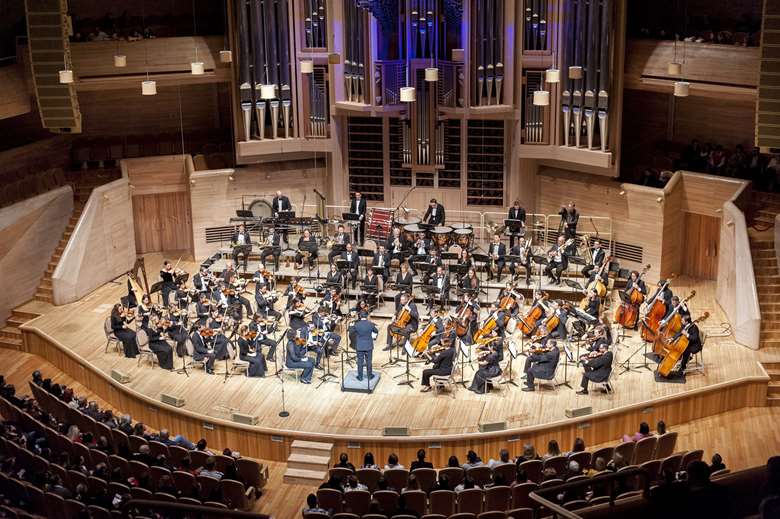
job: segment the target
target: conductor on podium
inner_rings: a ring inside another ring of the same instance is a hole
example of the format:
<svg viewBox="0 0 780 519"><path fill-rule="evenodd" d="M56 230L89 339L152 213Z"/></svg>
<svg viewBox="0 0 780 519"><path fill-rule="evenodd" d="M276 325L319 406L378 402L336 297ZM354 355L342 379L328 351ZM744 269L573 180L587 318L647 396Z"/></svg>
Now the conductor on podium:
<svg viewBox="0 0 780 519"><path fill-rule="evenodd" d="M352 327L355 334L355 344L357 355L357 380L363 381L363 367L366 366L366 373L369 380L373 378L372 363L372 356L374 345L374 337L378 334L378 330L374 324L368 320L368 314L362 310L359 314L359 319Z"/></svg>

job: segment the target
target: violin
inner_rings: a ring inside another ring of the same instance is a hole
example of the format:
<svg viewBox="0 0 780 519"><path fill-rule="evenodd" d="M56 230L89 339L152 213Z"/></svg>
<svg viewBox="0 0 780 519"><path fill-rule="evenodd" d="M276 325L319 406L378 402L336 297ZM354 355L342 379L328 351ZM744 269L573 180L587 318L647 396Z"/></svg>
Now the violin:
<svg viewBox="0 0 780 519"><path fill-rule="evenodd" d="M257 331L249 330L248 330L241 336L246 340L251 341L255 339L257 337L258 333Z"/></svg>
<svg viewBox="0 0 780 519"><path fill-rule="evenodd" d="M553 350L556 346L545 345L539 344L534 344L529 348L530 354L540 354L549 352Z"/></svg>
<svg viewBox="0 0 780 519"><path fill-rule="evenodd" d="M217 334L217 330L212 328L205 328L201 329L200 334L203 337L213 337Z"/></svg>

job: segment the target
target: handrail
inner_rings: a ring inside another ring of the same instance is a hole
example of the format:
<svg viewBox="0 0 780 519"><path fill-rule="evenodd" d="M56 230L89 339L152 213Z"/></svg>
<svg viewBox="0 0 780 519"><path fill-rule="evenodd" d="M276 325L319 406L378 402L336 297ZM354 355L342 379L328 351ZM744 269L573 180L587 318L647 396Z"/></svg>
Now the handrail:
<svg viewBox="0 0 780 519"><path fill-rule="evenodd" d="M171 502L147 499L134 499L129 500L122 505L122 517L127 518L132 517L131 510L139 508L146 509L164 510L195 513L205 516L213 516L233 518L258 519L272 519L270 515L247 512L206 506L185 504L177 502Z"/></svg>
<svg viewBox="0 0 780 519"><path fill-rule="evenodd" d="M648 497L650 482L650 478L646 469L636 467L634 468L629 468L610 474L600 475L581 480L543 488L540 488L529 493L529 498L539 504L559 515L568 519L581 519L580 515L557 504L543 497L542 494L547 494L553 492L556 494L562 493L570 489L591 486L595 484L611 483L615 481L636 476L641 477L643 482L642 495L645 499ZM610 506L614 506L615 497L615 485L610 485Z"/></svg>

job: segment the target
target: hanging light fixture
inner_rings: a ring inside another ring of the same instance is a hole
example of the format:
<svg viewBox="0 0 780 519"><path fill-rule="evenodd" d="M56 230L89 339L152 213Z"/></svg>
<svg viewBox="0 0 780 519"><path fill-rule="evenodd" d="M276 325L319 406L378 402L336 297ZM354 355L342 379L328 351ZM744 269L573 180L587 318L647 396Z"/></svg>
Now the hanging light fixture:
<svg viewBox="0 0 780 519"><path fill-rule="evenodd" d="M674 97L688 97L689 95L690 83L685 81L676 81L674 84Z"/></svg>
<svg viewBox="0 0 780 519"><path fill-rule="evenodd" d="M560 83L560 70L554 68L550 68L545 71L545 79L546 83L555 84Z"/></svg>
<svg viewBox="0 0 780 519"><path fill-rule="evenodd" d="M261 85L260 89L260 93L261 99L266 100L271 100L276 98L276 92L275 94L276 87L272 84L265 85Z"/></svg>
<svg viewBox="0 0 780 519"><path fill-rule="evenodd" d="M313 60L309 59L304 59L300 61L300 72L303 74L309 74L313 73L314 69L314 65Z"/></svg>
<svg viewBox="0 0 780 519"><path fill-rule="evenodd" d="M64 84L71 84L74 82L74 78L73 71L67 68L59 71L59 83Z"/></svg>
<svg viewBox="0 0 780 519"><path fill-rule="evenodd" d="M127 66L127 60L126 55L120 54L116 54L114 57L114 66L118 68L123 68Z"/></svg>
<svg viewBox="0 0 780 519"><path fill-rule="evenodd" d="M416 88L407 86L400 88L400 98L401 102L411 103L416 101Z"/></svg>
<svg viewBox="0 0 780 519"><path fill-rule="evenodd" d="M191 62L191 71L192 75L203 75L205 72L204 62L198 60L198 44L196 38L197 30L196 21L195 0L193 0L193 6L192 4L193 14L193 35L195 58L193 62Z"/></svg>
<svg viewBox="0 0 780 519"><path fill-rule="evenodd" d="M568 70L568 74L569 78L574 80L578 80L583 78L583 67L581 66L570 66Z"/></svg>
<svg viewBox="0 0 780 519"><path fill-rule="evenodd" d="M199 61L193 61L195 62L191 62L191 71L192 75L204 75L205 71L205 67L203 62Z"/></svg>
<svg viewBox="0 0 780 519"><path fill-rule="evenodd" d="M225 35L223 42L224 47L219 53L220 63L232 63L232 51L227 47L229 47L227 38L228 34L228 24L227 13L228 11L227 0L223 6L224 20L224 25L223 27Z"/></svg>
<svg viewBox="0 0 780 519"><path fill-rule="evenodd" d="M425 81L432 82L438 81L439 73L439 72L438 68L434 67L428 67L426 68L425 69Z"/></svg>
<svg viewBox="0 0 780 519"><path fill-rule="evenodd" d="M142 82L142 95L147 96L157 95L156 81L148 79Z"/></svg>
<svg viewBox="0 0 780 519"><path fill-rule="evenodd" d="M538 90L533 92L533 106L549 106L550 102L550 92L545 90Z"/></svg>
<svg viewBox="0 0 780 519"><path fill-rule="evenodd" d="M682 64L675 61L669 63L667 69L667 73L671 76L679 76L681 73L682 68Z"/></svg>
<svg viewBox="0 0 780 519"><path fill-rule="evenodd" d="M152 96L157 94L156 81L150 79L149 75L148 54L148 42L144 41L145 64L146 72L146 80L142 81L142 96ZM145 1L142 4L142 27L146 27L145 20Z"/></svg>

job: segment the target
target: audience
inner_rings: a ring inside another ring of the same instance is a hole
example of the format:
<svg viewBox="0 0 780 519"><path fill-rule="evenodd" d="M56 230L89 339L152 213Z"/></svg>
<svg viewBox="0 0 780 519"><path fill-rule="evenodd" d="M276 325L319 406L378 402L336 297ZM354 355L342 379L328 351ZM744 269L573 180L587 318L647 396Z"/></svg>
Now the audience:
<svg viewBox="0 0 780 519"><path fill-rule="evenodd" d="M561 455L560 449L557 441L553 439L548 442L547 452L542 456L542 460L544 460L557 456Z"/></svg>
<svg viewBox="0 0 780 519"><path fill-rule="evenodd" d="M499 453L499 460L489 459L488 466L492 469L499 465L511 463L510 454L507 449L501 449Z"/></svg>
<svg viewBox="0 0 780 519"><path fill-rule="evenodd" d="M481 458L472 450L467 451L467 461L462 466L463 470L467 470L471 468L483 465Z"/></svg>
<svg viewBox="0 0 780 519"><path fill-rule="evenodd" d="M411 463L410 467L410 471L413 471L419 468L433 468L433 464L425 460L426 456L426 453L424 449L419 449L417 452L417 459Z"/></svg>
<svg viewBox="0 0 780 519"><path fill-rule="evenodd" d="M364 456L363 464L361 468L364 468L379 469L378 465L375 463L373 454L371 452L367 452Z"/></svg>
<svg viewBox="0 0 780 519"><path fill-rule="evenodd" d="M646 422L642 422L639 427L639 431L632 435L624 434L622 438L623 442L636 442L650 435L650 430L649 426Z"/></svg>
<svg viewBox="0 0 780 519"><path fill-rule="evenodd" d="M348 461L348 455L345 453L341 453L339 457L339 462L335 465L333 466L341 468L346 468L351 470L354 471L355 469L354 465Z"/></svg>
<svg viewBox="0 0 780 519"><path fill-rule="evenodd" d="M709 467L711 473L722 470L726 470L726 466L723 462L721 455L716 452L712 457L710 466Z"/></svg>
<svg viewBox="0 0 780 519"><path fill-rule="evenodd" d="M399 469L403 469L405 467L399 463L398 457L395 453L391 453L388 457L388 461L383 470Z"/></svg>

